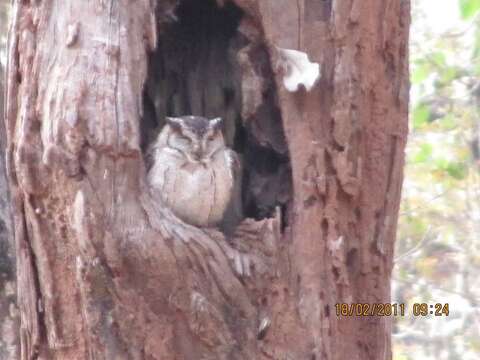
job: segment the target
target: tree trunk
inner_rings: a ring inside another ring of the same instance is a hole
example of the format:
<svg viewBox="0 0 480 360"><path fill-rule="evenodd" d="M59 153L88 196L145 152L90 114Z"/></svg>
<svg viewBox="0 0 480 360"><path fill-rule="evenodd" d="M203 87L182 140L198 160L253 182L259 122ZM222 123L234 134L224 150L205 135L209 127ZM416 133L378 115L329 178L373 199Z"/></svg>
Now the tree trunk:
<svg viewBox="0 0 480 360"><path fill-rule="evenodd" d="M22 359L390 359L391 317L337 316L337 303L390 303L390 280L407 132L409 0L298 0L237 0L233 2L207 0L157 1L15 1L7 74L7 163L15 234ZM225 117L227 141L243 157L243 221L227 236L215 229L199 229L179 221L168 209L153 201L145 181L149 163L143 154L166 116L189 114ZM293 69L285 49L300 50L321 66L321 77L312 88L304 83L296 91L285 87Z"/></svg>

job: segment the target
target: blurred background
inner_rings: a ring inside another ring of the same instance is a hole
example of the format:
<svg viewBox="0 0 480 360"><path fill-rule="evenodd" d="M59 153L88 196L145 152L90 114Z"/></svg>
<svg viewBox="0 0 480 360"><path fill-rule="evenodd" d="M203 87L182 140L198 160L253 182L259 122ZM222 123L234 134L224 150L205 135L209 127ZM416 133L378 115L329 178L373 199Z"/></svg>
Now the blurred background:
<svg viewBox="0 0 480 360"><path fill-rule="evenodd" d="M412 25L410 35L411 79L411 104L410 129L404 187L392 288L393 302L408 303L411 310L413 302L449 304L450 316L405 317L397 318L394 327L394 360L421 359L429 360L480 359L480 111L480 0L412 0Z"/></svg>
<svg viewBox="0 0 480 360"><path fill-rule="evenodd" d="M449 304L449 316L436 317L431 315L414 317L409 310L406 317L396 317L393 328L394 360L480 360L480 0L412 0L411 57L411 106L410 129L404 187L392 288L392 302L405 303L410 310L414 303ZM0 63L4 68L9 0L0 0Z"/></svg>

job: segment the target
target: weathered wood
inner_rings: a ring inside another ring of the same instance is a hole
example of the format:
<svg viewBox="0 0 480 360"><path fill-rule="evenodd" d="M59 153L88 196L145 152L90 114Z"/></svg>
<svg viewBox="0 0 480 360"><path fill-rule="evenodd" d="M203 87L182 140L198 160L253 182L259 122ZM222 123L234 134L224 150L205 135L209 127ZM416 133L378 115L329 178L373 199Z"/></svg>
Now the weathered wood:
<svg viewBox="0 0 480 360"><path fill-rule="evenodd" d="M213 28L199 44L200 60L183 68L177 63L189 52L175 47L186 21L194 19L199 1L183 0L179 23L171 16L175 1L59 1L25 2L15 1L7 74L7 159L16 244L22 359L390 359L390 319L385 317L353 318L336 316L335 303L385 303L391 301L389 285L402 177L403 153L407 134L409 1L400 0L380 1L249 0L218 1L223 10L216 9L213 0L203 2L212 17L230 10L238 24L230 36L216 36ZM179 221L164 205L153 202L145 183L146 169L143 152L165 113L174 111L223 112L229 123L227 139L244 157L246 215L257 219L244 219L230 240L214 229L199 229ZM280 48L301 50L321 66L321 79L311 91L289 92L284 88ZM194 79L205 81L216 71L225 92L220 92L216 82L198 84ZM165 76L168 71L179 73L181 82ZM175 92L173 84L187 84Z"/></svg>

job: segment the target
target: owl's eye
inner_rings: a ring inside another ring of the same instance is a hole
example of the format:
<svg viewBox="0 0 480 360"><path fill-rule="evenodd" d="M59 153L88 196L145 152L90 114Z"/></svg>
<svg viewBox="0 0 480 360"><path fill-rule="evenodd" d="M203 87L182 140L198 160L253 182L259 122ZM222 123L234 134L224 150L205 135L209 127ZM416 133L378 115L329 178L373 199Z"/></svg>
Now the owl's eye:
<svg viewBox="0 0 480 360"><path fill-rule="evenodd" d="M214 135L210 135L208 136L207 136L206 140L209 142L213 141L215 137Z"/></svg>
<svg viewBox="0 0 480 360"><path fill-rule="evenodd" d="M185 136L184 135L179 133L178 136L178 138L182 141L184 141L188 143L191 143L192 141L189 137Z"/></svg>

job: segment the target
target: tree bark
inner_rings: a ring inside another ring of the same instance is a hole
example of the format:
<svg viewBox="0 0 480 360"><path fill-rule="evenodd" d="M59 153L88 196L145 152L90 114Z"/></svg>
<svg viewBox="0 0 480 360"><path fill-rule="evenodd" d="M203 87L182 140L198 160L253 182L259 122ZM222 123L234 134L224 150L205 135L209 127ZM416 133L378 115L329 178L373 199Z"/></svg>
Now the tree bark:
<svg viewBox="0 0 480 360"><path fill-rule="evenodd" d="M232 64L220 56L214 58L222 64L213 67L207 55L196 63L195 76L225 69L218 78L235 96L231 108L214 106L215 85L180 88L170 103L171 78L147 107L144 90L155 64L163 60L162 69L170 69L167 55L179 50L175 47L187 17L196 17L194 1L182 0L179 24L169 26L174 1L28 1L15 1L8 59L6 95L7 162L16 248L17 280L20 317L21 359L391 359L391 317L337 317L335 303L389 303L392 260L402 180L408 109L408 56L409 0L298 0L238 0L234 3L206 1L215 15L236 6L241 13L236 31L227 44L233 53ZM216 229L199 229L182 222L161 205L152 201L146 182L145 147L163 112L188 111L229 113L229 143L244 155L250 187L246 188L253 209L228 239ZM321 78L311 91L288 92L283 83L281 48L301 50L321 66ZM279 159L276 179L291 181L291 186L277 191L270 203L252 190L260 180L252 144ZM222 39L214 37L198 44L200 50ZM274 213L258 211L280 203ZM243 149L234 141L246 134ZM156 113L147 125L148 112ZM225 48L210 46L211 53Z"/></svg>

